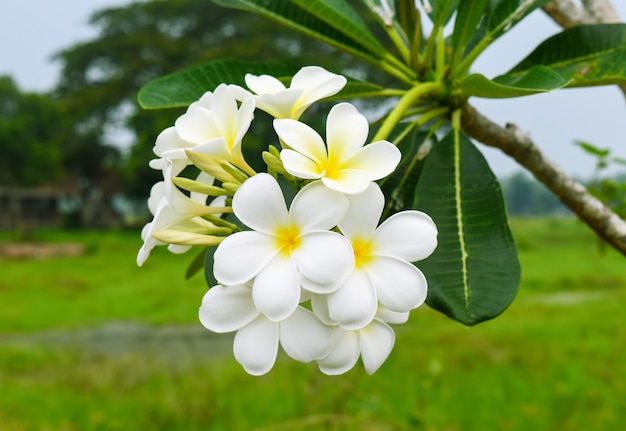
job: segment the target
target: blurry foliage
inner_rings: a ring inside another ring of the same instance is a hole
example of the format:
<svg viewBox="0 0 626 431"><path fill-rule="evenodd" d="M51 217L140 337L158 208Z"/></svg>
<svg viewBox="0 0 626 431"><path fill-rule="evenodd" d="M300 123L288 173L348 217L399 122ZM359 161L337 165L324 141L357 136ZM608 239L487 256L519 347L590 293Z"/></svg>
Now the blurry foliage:
<svg viewBox="0 0 626 431"><path fill-rule="evenodd" d="M518 172L501 181L502 190L506 202L508 214L514 216L549 215L569 213L569 211L545 186L527 174L522 172Z"/></svg>
<svg viewBox="0 0 626 431"><path fill-rule="evenodd" d="M0 148L2 155L0 159L0 185L5 186L17 185L22 186L34 186L50 182L58 177L61 171L61 149L63 142L64 118L57 103L51 98L43 94L29 93L23 93L9 76L0 76Z"/></svg>
<svg viewBox="0 0 626 431"><path fill-rule="evenodd" d="M591 193L608 206L618 215L622 218L626 220L626 176L608 176L605 171L612 166L619 165L626 167L626 159L612 156L610 150L597 147L587 142L581 141L575 141L574 143L584 150L587 154L597 159L594 173L591 182L586 186Z"/></svg>

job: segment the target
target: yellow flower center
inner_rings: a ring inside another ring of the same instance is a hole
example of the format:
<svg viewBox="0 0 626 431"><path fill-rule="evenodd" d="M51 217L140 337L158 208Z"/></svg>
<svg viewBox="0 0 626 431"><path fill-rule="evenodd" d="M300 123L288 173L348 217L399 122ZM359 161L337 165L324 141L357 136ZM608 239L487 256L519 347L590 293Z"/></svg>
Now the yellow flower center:
<svg viewBox="0 0 626 431"><path fill-rule="evenodd" d="M355 258L355 266L361 268L367 265L373 258L373 246L371 240L353 239L352 244L353 249Z"/></svg>
<svg viewBox="0 0 626 431"><path fill-rule="evenodd" d="M300 246L302 240L300 236L300 229L296 226L291 225L287 225L278 229L275 236L276 240L276 245L282 254L289 256L293 250Z"/></svg>

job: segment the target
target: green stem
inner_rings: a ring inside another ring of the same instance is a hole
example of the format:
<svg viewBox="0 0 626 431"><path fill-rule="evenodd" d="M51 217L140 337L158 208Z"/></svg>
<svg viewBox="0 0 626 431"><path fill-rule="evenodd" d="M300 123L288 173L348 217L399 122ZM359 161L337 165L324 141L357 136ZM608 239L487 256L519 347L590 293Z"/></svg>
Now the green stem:
<svg viewBox="0 0 626 431"><path fill-rule="evenodd" d="M438 30L436 48L436 57L435 72L437 80L441 80L444 76L445 72L445 39L443 33L443 29L441 26Z"/></svg>
<svg viewBox="0 0 626 431"><path fill-rule="evenodd" d="M408 84L413 85L417 77L416 73L406 65L389 53L388 53L379 64L382 69L390 74L395 77Z"/></svg>
<svg viewBox="0 0 626 431"><path fill-rule="evenodd" d="M405 93L398 103L389 114L375 135L372 141L377 141L385 139L390 135L393 129L404 116L407 110L417 101L426 94L431 93L442 88L440 82L429 82L427 83L419 83Z"/></svg>
<svg viewBox="0 0 626 431"><path fill-rule="evenodd" d="M384 26L390 39L400 54L402 58L405 63L409 63L410 56L408 47L406 41L400 34L397 29L394 25L390 26Z"/></svg>

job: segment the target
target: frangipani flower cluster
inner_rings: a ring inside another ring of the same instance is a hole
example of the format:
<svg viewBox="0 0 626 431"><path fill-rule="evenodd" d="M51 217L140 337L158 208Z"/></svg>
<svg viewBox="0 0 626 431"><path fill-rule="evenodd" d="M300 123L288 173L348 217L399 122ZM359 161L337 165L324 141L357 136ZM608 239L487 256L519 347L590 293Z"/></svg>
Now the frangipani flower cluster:
<svg viewBox="0 0 626 431"><path fill-rule="evenodd" d="M143 244L137 260L141 266L156 245L168 244L170 251L183 252L193 245L216 246L212 264L216 284L204 295L199 312L200 322L215 333L235 332L233 351L236 359L250 375L263 375L274 366L280 346L289 357L302 362L315 362L325 374L340 374L352 369L360 357L369 375L380 367L393 349L395 336L390 324L405 323L410 312L426 301L427 279L413 263L429 256L437 245L437 229L430 216L418 211L400 211L380 223L386 199L376 181L395 171L402 154L392 143L383 140L366 145L369 129L367 119L350 103L340 103L332 107L327 117L325 139L299 119L307 108L320 99L337 94L347 82L345 78L314 66L304 68L294 76L288 89L274 77L246 75L245 81L251 91L224 83L189 106L187 112L158 136L154 150L157 157L150 166L163 171L163 181L155 184L148 204L154 218L142 231ZM257 107L276 117L273 124L281 150L271 146L264 156L269 172L255 172L243 157L242 146ZM297 192L289 204L283 192L291 184ZM191 178L182 175L192 164L198 172Z"/></svg>

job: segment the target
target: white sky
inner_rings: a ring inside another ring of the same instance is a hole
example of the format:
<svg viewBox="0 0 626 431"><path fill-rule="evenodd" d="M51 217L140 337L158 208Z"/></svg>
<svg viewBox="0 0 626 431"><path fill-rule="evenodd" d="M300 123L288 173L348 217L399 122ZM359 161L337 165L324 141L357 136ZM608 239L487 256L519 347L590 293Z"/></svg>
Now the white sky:
<svg viewBox="0 0 626 431"><path fill-rule="evenodd" d="M615 156L626 158L626 98L615 88L597 88L562 91L516 99L500 100L472 99L472 103L485 115L500 124L511 122L528 131L544 152L567 172L580 177L589 177L593 171L594 160L571 143L576 139L586 140L598 146L610 148ZM96 36L96 30L88 26L88 16L95 10L129 4L130 0L65 0L61 2L49 0L0 0L3 4L0 19L0 74L10 74L24 91L45 91L53 87L58 78L59 66L51 61L51 56L60 50ZM558 27L540 12L535 12L490 48L476 63L474 69L490 77L505 72L542 40L559 31ZM516 163L496 150L480 145L496 175L505 176L520 169ZM614 0L622 19L626 17L626 0Z"/></svg>

